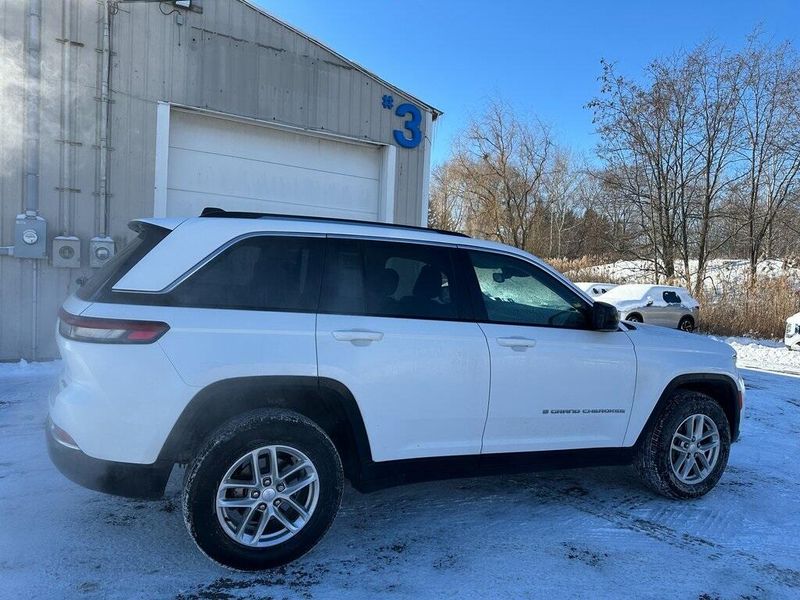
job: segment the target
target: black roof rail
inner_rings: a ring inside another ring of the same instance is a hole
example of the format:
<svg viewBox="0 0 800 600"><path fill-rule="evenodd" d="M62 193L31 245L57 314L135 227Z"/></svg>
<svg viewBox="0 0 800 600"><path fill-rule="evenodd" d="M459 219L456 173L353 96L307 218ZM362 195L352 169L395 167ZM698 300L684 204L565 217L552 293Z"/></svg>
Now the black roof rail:
<svg viewBox="0 0 800 600"><path fill-rule="evenodd" d="M205 207L199 217L230 218L257 219L266 218L295 221L329 222L333 223L378 226L437 233L467 238L470 237L463 233L425 227L369 221L332 217L307 216L272 213L229 211L216 207Z"/></svg>

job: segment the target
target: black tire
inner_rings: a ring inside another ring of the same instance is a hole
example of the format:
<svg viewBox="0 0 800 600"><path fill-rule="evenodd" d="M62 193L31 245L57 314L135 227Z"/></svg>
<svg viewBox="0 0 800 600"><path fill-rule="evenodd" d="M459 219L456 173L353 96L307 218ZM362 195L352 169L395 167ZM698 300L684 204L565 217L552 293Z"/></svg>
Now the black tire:
<svg viewBox="0 0 800 600"><path fill-rule="evenodd" d="M695 328L695 323L693 318L689 316L683 316L680 320L678 325L678 329L688 332L693 332Z"/></svg>
<svg viewBox="0 0 800 600"><path fill-rule="evenodd" d="M637 473L645 484L656 492L669 498L684 499L698 498L709 492L718 482L727 465L730 449L730 429L728 420L722 407L712 397L699 392L687 390L678 390L672 396L659 414L644 432L637 448L634 463ZM671 447L673 435L688 416L702 414L713 420L718 430L720 442L719 453L716 463L706 478L694 484L685 483L678 478L673 470L671 462Z"/></svg>
<svg viewBox="0 0 800 600"><path fill-rule="evenodd" d="M643 319L642 316L637 313L634 313L630 315L624 320L635 323L643 323Z"/></svg>
<svg viewBox="0 0 800 600"><path fill-rule="evenodd" d="M224 566L240 570L259 570L277 567L296 559L311 550L320 540L331 526L340 505L343 487L343 469L337 450L325 432L309 419L292 411L273 409L261 409L244 414L224 424L210 436L186 471L183 496L184 521L189 532L202 552ZM216 497L218 486L228 470L239 458L248 452L268 445L285 445L300 451L311 461L318 474L319 494L316 505L307 522L294 536L275 546L258 548L236 542L224 531L216 512Z"/></svg>

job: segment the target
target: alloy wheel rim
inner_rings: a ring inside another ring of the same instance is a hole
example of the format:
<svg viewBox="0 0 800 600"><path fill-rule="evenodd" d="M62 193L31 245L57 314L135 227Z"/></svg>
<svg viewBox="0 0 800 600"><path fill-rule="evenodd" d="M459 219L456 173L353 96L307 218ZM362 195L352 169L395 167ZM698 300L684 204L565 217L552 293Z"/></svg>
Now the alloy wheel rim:
<svg viewBox="0 0 800 600"><path fill-rule="evenodd" d="M673 435L670 450L670 460L673 473L679 481L685 484L693 485L704 481L713 471L719 458L720 448L720 436L716 423L706 415L700 414L695 414L686 418L678 427Z"/></svg>
<svg viewBox="0 0 800 600"><path fill-rule="evenodd" d="M225 474L218 487L216 497L216 513L223 530L231 539L244 546L261 548L278 545L297 535L309 521L315 510L319 499L319 476L311 460L301 451L286 445L270 445L248 452L235 461Z"/></svg>
<svg viewBox="0 0 800 600"><path fill-rule="evenodd" d="M693 329L691 322L687 319L685 319L681 321L680 325L680 329L687 332L691 332Z"/></svg>

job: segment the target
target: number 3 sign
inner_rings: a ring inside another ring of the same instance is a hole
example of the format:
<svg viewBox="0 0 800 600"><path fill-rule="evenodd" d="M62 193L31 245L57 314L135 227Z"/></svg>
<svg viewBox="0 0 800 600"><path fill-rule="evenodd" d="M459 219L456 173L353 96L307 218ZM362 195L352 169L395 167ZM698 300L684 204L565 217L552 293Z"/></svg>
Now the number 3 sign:
<svg viewBox="0 0 800 600"><path fill-rule="evenodd" d="M403 126L404 130L394 130L393 135L395 142L399 145L405 148L414 148L418 146L422 140L422 133L420 129L421 120L422 116L419 108L413 104L409 103L403 103L398 105L395 111L395 115L406 118ZM382 99L382 106L387 109L391 109L393 105L394 100L391 95L385 95Z"/></svg>
<svg viewBox="0 0 800 600"><path fill-rule="evenodd" d="M397 106L395 113L399 117L408 117L404 124L404 130L410 133L410 138L405 135L403 131L394 129L393 134L396 143L405 148L414 148L418 146L422 139L422 133L420 129L421 119L421 110L416 106L409 103L404 103Z"/></svg>

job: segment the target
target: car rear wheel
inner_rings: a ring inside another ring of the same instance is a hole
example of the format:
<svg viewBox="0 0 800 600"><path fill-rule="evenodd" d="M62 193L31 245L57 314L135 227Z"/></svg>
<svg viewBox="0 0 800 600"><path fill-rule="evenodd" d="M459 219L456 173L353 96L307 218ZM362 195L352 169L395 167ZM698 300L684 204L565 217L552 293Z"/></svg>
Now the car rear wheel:
<svg viewBox="0 0 800 600"><path fill-rule="evenodd" d="M678 329L688 332L693 332L695 328L695 323L693 319L689 316L685 316L680 319L678 326Z"/></svg>
<svg viewBox="0 0 800 600"><path fill-rule="evenodd" d="M634 465L642 481L655 491L667 497L686 499L699 497L709 492L718 482L727 464L730 448L730 427L724 411L714 399L703 393L687 390L679 390L672 396L656 419L645 431L636 450Z"/></svg>
<svg viewBox="0 0 800 600"><path fill-rule="evenodd" d="M276 567L294 560L314 547L331 525L339 507L343 485L342 464L333 443L316 424L299 414L283 410L264 409L250 412L227 423L213 434L187 470L183 499L186 526L200 549L209 557L227 567L244 570L255 570Z"/></svg>
<svg viewBox="0 0 800 600"><path fill-rule="evenodd" d="M643 319L642 316L637 313L634 313L630 315L624 320L635 323L643 323Z"/></svg>

